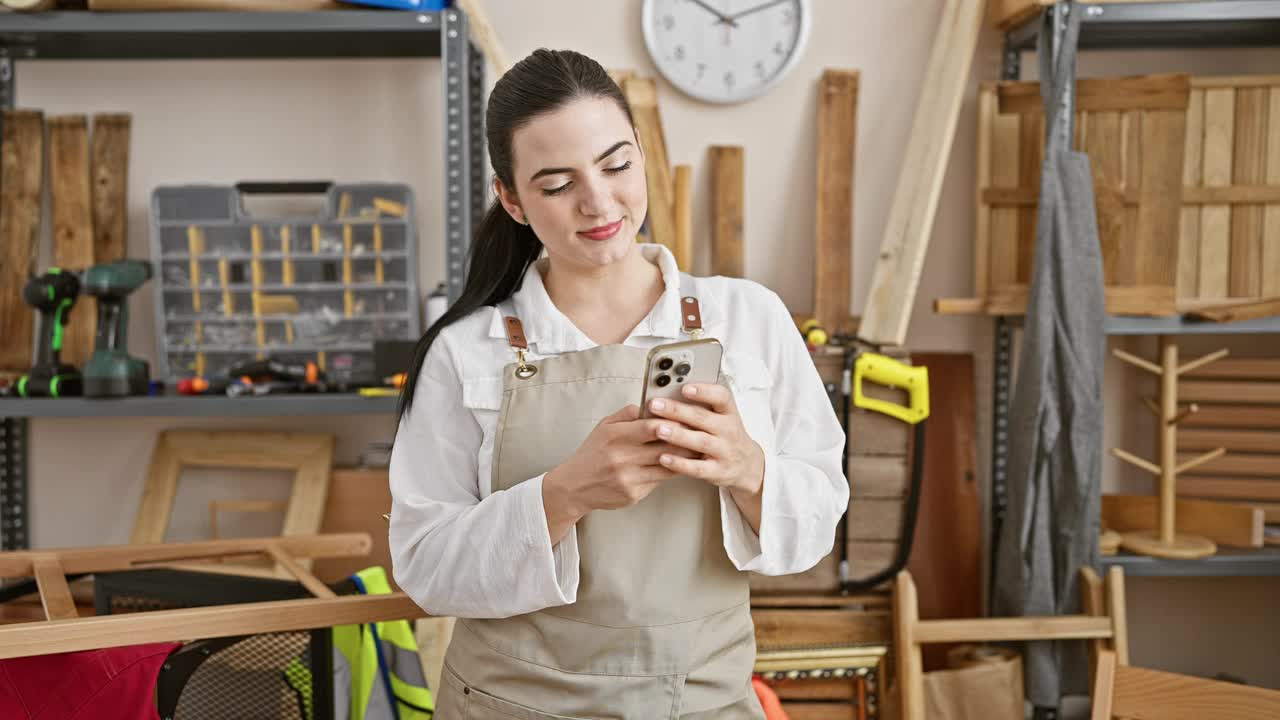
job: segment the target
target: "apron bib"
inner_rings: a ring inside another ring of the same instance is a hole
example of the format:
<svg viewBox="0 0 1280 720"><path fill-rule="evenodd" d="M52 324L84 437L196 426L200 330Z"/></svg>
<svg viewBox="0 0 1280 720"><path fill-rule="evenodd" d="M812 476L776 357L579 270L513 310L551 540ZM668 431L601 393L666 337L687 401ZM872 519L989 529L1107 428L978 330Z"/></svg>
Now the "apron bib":
<svg viewBox="0 0 1280 720"><path fill-rule="evenodd" d="M736 569L723 548L719 489L703 481L682 476L665 482L639 503L626 508L591 512L575 525L581 566L576 603L503 619L458 619L448 651L436 709L438 720L498 720L686 718L763 719L763 714L750 683L756 649L746 574ZM612 344L526 363L523 359L504 368L504 391L493 453L492 490L498 492L553 469L571 455L602 418L640 400L647 349ZM503 303L514 350L525 344L515 314ZM691 299L692 280L682 274L682 295Z"/></svg>

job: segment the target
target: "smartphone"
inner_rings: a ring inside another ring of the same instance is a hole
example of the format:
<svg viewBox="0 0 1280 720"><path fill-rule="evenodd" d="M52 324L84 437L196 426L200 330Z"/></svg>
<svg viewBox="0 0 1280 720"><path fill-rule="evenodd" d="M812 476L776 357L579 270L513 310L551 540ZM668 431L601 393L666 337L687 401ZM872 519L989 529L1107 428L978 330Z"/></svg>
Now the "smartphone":
<svg viewBox="0 0 1280 720"><path fill-rule="evenodd" d="M720 342L712 337L655 346L648 352L641 402L641 418L651 417L648 402L656 398L682 399L681 390L686 384L713 384L719 381L723 348Z"/></svg>

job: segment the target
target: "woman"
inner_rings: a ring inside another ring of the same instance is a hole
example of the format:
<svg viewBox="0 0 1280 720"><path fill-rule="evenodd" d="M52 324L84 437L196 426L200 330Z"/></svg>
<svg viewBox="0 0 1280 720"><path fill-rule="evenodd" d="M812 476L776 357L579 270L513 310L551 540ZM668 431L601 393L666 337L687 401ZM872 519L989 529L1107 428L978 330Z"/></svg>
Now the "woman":
<svg viewBox="0 0 1280 720"><path fill-rule="evenodd" d="M499 79L489 99L485 124L497 198L474 235L467 283L458 301L424 334L405 388L391 466L393 502L390 531L395 581L429 613L458 617L436 702L438 718L761 718L750 680L755 651L745 570L774 575L804 571L828 553L849 492L841 465L844 437L820 380L787 310L775 294L748 280L683 276L665 247L635 242L647 205L643 152L625 98L600 65L577 52L538 50ZM647 349L685 338L681 296L696 298L706 334L723 342L725 384L692 385L642 419L638 408Z"/></svg>

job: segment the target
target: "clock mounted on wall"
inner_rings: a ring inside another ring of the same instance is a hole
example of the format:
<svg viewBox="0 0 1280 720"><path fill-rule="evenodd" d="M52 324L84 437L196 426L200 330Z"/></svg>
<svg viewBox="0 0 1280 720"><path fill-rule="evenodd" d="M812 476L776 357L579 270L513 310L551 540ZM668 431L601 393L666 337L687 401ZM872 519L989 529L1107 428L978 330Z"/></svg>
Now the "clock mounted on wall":
<svg viewBox="0 0 1280 720"><path fill-rule="evenodd" d="M673 85L690 96L712 103L741 102L761 95L783 78L797 62L807 38L811 17L810 0L644 0L642 26L646 47L659 71Z"/></svg>

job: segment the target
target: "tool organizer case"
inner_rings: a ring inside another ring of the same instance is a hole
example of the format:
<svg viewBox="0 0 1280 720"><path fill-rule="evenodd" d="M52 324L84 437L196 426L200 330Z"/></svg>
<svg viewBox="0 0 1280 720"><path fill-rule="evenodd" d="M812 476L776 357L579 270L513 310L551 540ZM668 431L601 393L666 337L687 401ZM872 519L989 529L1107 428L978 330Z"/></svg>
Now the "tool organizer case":
<svg viewBox="0 0 1280 720"><path fill-rule="evenodd" d="M334 382L375 382L372 347L375 340L419 338L420 330L415 206L411 189L401 184L283 183L159 186L152 195L152 240L159 376L169 384L190 376L217 377L241 361L269 357L292 361L316 361ZM246 200L269 195L290 209L273 216L249 215ZM308 198L323 209L310 215L295 210L300 200Z"/></svg>

